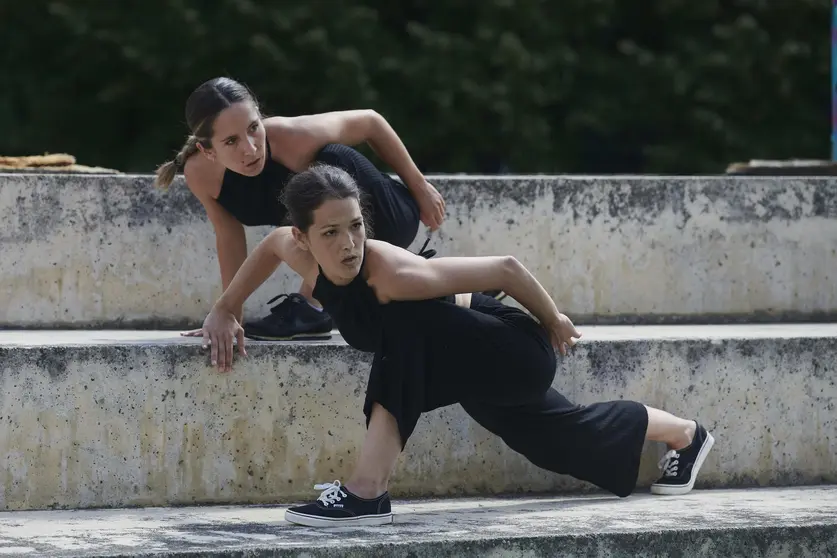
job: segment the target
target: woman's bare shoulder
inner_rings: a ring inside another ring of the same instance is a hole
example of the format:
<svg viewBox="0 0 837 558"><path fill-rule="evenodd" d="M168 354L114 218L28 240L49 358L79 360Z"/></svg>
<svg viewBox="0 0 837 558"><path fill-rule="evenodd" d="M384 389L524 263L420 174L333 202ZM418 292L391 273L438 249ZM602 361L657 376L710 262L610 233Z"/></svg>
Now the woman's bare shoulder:
<svg viewBox="0 0 837 558"><path fill-rule="evenodd" d="M265 130L266 140L269 144L273 159L295 172L301 172L307 168L311 161L312 155L312 150L309 139L301 128L294 123L292 118L276 116L262 120Z"/></svg>
<svg viewBox="0 0 837 558"><path fill-rule="evenodd" d="M295 272L305 279L308 280L315 278L318 273L318 266L316 261L310 252L300 247L293 235L292 227L286 226L282 226L277 228L268 235L269 242L271 242L273 251Z"/></svg>
<svg viewBox="0 0 837 558"><path fill-rule="evenodd" d="M403 270L407 270L425 261L423 258L405 249L382 241L368 240L366 244L366 272L367 282L376 289L383 298L390 298L389 291L394 280Z"/></svg>
<svg viewBox="0 0 837 558"><path fill-rule="evenodd" d="M367 265L372 265L376 267L383 267L392 268L415 254L397 246L381 241L370 239L366 241L366 257Z"/></svg>
<svg viewBox="0 0 837 558"><path fill-rule="evenodd" d="M188 187L194 194L200 198L207 196L215 199L219 196L223 180L225 170L223 166L216 163L199 154L196 154L189 158L186 163L183 170L183 174Z"/></svg>

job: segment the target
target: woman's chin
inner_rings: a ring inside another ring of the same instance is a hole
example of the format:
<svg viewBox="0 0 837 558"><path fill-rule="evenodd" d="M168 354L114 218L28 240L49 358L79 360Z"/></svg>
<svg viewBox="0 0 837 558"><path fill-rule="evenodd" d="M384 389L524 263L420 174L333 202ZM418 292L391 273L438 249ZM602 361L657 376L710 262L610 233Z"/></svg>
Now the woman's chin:
<svg viewBox="0 0 837 558"><path fill-rule="evenodd" d="M335 265L323 269L327 277L335 284L348 284L356 278L360 271L361 264L359 260L358 261L340 262Z"/></svg>

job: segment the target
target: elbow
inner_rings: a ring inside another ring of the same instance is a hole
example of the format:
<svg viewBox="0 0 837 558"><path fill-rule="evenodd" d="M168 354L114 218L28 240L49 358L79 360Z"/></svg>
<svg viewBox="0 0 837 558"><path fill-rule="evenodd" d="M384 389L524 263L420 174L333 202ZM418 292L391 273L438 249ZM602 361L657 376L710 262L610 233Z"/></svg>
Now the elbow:
<svg viewBox="0 0 837 558"><path fill-rule="evenodd" d="M374 109L365 109L366 133L369 139L374 139L388 128L389 125L386 119Z"/></svg>
<svg viewBox="0 0 837 558"><path fill-rule="evenodd" d="M514 285L518 283L520 279L525 272L524 266L513 255L507 255L502 258L502 283L499 288L508 291L514 289Z"/></svg>

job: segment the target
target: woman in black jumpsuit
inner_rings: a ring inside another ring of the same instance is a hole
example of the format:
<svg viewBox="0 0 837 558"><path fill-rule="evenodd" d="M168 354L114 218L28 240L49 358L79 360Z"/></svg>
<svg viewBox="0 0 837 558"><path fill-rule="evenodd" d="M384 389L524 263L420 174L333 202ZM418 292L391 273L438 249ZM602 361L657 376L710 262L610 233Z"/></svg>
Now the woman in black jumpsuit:
<svg viewBox="0 0 837 558"><path fill-rule="evenodd" d="M424 259L396 246L366 239L356 185L349 175L334 167L318 166L293 178L286 188L284 201L295 227L276 231L257 248L204 322L204 341L211 346L213 363L226 370L231 366L233 337L238 337L239 351L244 354L244 338L231 310L257 288L262 271L282 260L314 283L314 294L333 317L346 342L356 349L374 353L364 408L368 429L355 472L346 484L317 485L323 492L315 503L287 510L288 521L310 526L389 523L392 519L387 483L395 463L422 413L458 402L475 421L502 438L507 445L544 469L582 479L623 498L634 490L645 439L664 442L670 447L663 464L663 476L651 488L657 494L683 494L689 492L714 440L703 426L633 401L619 400L583 405L574 404L551 387L556 371L555 346L564 355L580 336L570 319L559 313L539 283L513 257L453 258ZM478 292L501 288L541 321Z"/></svg>

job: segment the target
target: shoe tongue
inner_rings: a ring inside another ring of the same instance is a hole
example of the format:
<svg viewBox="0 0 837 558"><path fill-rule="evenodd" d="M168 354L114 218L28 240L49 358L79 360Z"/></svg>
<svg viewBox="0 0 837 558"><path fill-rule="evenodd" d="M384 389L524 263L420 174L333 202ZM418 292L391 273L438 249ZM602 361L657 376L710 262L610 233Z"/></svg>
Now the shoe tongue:
<svg viewBox="0 0 837 558"><path fill-rule="evenodd" d="M305 298L301 295L297 293L293 293L286 295L279 295L283 296L284 300L272 307L270 311L274 314L284 312L290 307L289 303L300 303L307 302Z"/></svg>

